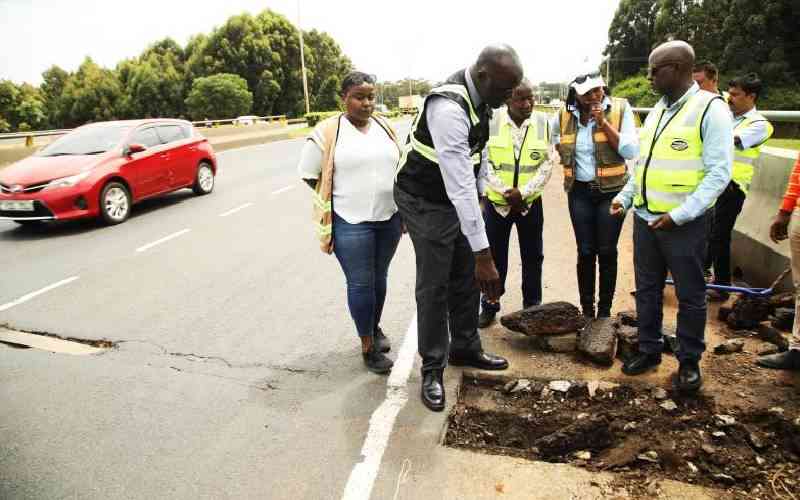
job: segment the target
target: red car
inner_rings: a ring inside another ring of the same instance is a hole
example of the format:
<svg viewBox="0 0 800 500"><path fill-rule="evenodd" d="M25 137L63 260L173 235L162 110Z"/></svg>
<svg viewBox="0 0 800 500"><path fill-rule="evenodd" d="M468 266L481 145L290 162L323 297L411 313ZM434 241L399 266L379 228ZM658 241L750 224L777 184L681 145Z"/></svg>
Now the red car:
<svg viewBox="0 0 800 500"><path fill-rule="evenodd" d="M21 224L35 224L43 221L98 217L108 224L117 224L125 221L130 215L132 205L146 199L184 188L192 188L197 195L209 194L213 190L217 168L215 153L206 139L187 121L168 119L153 119L94 123L75 129L29 157L0 170L0 219L9 219Z"/></svg>

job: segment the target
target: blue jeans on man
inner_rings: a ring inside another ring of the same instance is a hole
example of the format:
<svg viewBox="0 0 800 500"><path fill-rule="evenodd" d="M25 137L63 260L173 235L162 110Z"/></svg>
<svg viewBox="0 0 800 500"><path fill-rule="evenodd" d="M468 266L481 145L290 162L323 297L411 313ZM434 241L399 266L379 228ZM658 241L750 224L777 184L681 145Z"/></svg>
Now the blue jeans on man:
<svg viewBox="0 0 800 500"><path fill-rule="evenodd" d="M522 284L523 308L541 304L542 298L543 231L543 206L541 197L533 201L525 215L517 214L510 214L504 217L498 213L490 202L486 203L483 212L486 230L494 261L504 288L508 269L508 260L510 236L512 227L516 225L518 236L522 267ZM482 310L497 313L500 309L500 303L489 303L484 295L481 299Z"/></svg>
<svg viewBox="0 0 800 500"><path fill-rule="evenodd" d="M679 304L676 333L679 343L679 352L675 355L681 363L687 362L698 363L705 349L704 335L706 322L706 298L703 268L707 237L706 224L706 214L692 221L668 230L653 230L644 219L634 215L634 257L636 288L636 303L638 316L639 350L647 354L660 354L663 349L662 323L663 319L663 292L668 270L672 275Z"/></svg>

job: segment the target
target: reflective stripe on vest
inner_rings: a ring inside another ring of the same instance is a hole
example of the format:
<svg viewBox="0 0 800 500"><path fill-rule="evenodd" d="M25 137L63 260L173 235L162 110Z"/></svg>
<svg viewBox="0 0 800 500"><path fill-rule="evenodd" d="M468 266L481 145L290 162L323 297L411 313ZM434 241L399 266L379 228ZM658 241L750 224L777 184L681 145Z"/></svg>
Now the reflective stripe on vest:
<svg viewBox="0 0 800 500"><path fill-rule="evenodd" d="M490 124L490 136L487 144L488 150L488 160L496 175L508 189L525 185L533 178L542 163L548 159L549 129L547 118L543 113L534 111L530 117L521 148L519 158L516 158L513 141L512 128L507 112L497 112ZM496 205L508 205L501 192L496 191L492 186L488 186L488 199ZM529 204L539 197L542 193L535 193L525 198L525 202ZM515 172L517 177L515 182Z"/></svg>
<svg viewBox="0 0 800 500"><path fill-rule="evenodd" d="M619 158L617 151L612 148L605 133L599 129L595 129L592 135L595 146L595 175L599 182L615 177L624 183L627 168L624 162L618 163ZM570 184L575 175L575 154L578 126L576 117L570 112L562 107L560 119L560 141L559 150L562 160L562 166L564 170L565 181ZM613 128L620 132L625 101L621 99L611 98L611 108L606 114L606 118ZM611 156L618 158L614 161L610 161Z"/></svg>
<svg viewBox="0 0 800 500"><path fill-rule="evenodd" d="M760 157L762 144L772 135L774 129L770 122L766 120L763 116L756 114L756 115L745 119L734 128L734 131L744 129L757 122L766 122L768 131L767 138L759 144L744 150L734 149L734 157L732 179L746 195L748 193L755 171L754 167L756 160Z"/></svg>
<svg viewBox="0 0 800 500"><path fill-rule="evenodd" d="M698 91L685 102L677 113L671 117L660 133L656 134L666 111L664 104L660 101L650 112L659 119L649 119L641 131L641 152L648 152L646 156L641 156L636 165L636 181L637 191L634 201L636 207L646 206L651 213L666 213L683 204L688 197L695 191L705 175L705 169L702 158L703 147L701 133L701 123L706 110L714 99L721 99L718 95L703 91Z"/></svg>
<svg viewBox="0 0 800 500"><path fill-rule="evenodd" d="M428 160L438 165L438 160L435 149L422 143L416 138L416 134L420 119L427 108L427 102L429 98L435 95L440 95L455 94L465 99L468 104L469 112L469 116L472 126L476 126L480 120L470 98L468 90L465 86L456 84L446 84L432 89L430 94L426 97L421 109L417 114L414 120L409 136L409 140L403 148L400 160L397 167L397 172L406 162L406 158L408 154L412 149ZM479 151L471 156L473 164L479 164L481 160L481 152Z"/></svg>

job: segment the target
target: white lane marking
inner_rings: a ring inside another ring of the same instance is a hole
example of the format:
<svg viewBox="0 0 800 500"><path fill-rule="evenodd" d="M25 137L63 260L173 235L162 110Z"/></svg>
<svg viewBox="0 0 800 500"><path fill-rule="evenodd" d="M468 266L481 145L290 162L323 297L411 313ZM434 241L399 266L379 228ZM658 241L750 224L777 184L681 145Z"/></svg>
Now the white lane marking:
<svg viewBox="0 0 800 500"><path fill-rule="evenodd" d="M219 215L221 217L225 217L244 209L249 207L253 205L253 202L249 202L242 205L227 211Z"/></svg>
<svg viewBox="0 0 800 500"><path fill-rule="evenodd" d="M0 306L0 312L4 311L28 301L42 294L54 289L72 282L80 278L77 276L73 276L38 290L25 295L11 302L1 305Z"/></svg>
<svg viewBox="0 0 800 500"><path fill-rule="evenodd" d="M191 230L187 228L177 232L155 241L142 246L136 249L136 252L143 252L155 246L170 240L178 237L190 231Z"/></svg>
<svg viewBox="0 0 800 500"><path fill-rule="evenodd" d="M374 412L371 417L368 432L361 451L363 460L355 465L348 479L342 499L347 500L369 500L377 474L397 416L408 400L407 382L414 362L414 357L417 350L417 319L416 313L410 324L399 353L387 382L386 399Z"/></svg>
<svg viewBox="0 0 800 500"><path fill-rule="evenodd" d="M280 189L273 192L272 191L272 195L277 195L290 190L294 189L295 187L294 185L290 185Z"/></svg>

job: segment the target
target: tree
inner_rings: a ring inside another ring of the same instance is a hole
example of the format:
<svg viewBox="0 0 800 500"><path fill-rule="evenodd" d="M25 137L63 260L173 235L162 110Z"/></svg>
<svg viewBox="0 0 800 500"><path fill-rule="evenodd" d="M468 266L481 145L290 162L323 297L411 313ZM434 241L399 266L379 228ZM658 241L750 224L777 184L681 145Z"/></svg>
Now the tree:
<svg viewBox="0 0 800 500"><path fill-rule="evenodd" d="M611 81L618 81L638 74L641 67L646 66L649 53L655 42L655 21L658 10L658 0L621 0L608 31L609 43L604 52L606 56L611 55Z"/></svg>
<svg viewBox="0 0 800 500"><path fill-rule="evenodd" d="M125 96L120 108L123 116L140 118L145 117L179 117L184 111L185 87L184 52L172 39L167 38L148 47L138 59L123 61L116 69L125 92Z"/></svg>
<svg viewBox="0 0 800 500"><path fill-rule="evenodd" d="M348 57L343 55L339 46L333 38L323 32L312 30L304 35L304 41L307 48L308 79L309 92L312 108L319 111L336 110L340 101L339 94L341 82L352 68L352 64Z"/></svg>
<svg viewBox="0 0 800 500"><path fill-rule="evenodd" d="M632 106L641 107L652 107L658 101L658 97L652 90L649 80L643 76L637 76L624 80L614 87L612 91L613 96L627 99Z"/></svg>
<svg viewBox="0 0 800 500"><path fill-rule="evenodd" d="M407 79L409 78L393 82L382 82L379 90L385 104L390 108L397 108L399 105L399 96L404 96L409 94L409 87L415 95L425 96L429 94L435 83L421 79Z"/></svg>
<svg viewBox="0 0 800 500"><path fill-rule="evenodd" d="M237 75L223 73L206 77L201 77L194 80L191 91L186 101L187 110L192 118L199 120L207 118L220 119L236 117L250 113L253 102L253 95L248 89L246 80Z"/></svg>
<svg viewBox="0 0 800 500"><path fill-rule="evenodd" d="M61 101L64 88L69 77L69 73L56 65L53 65L42 73L43 82L40 87L40 91L43 98L47 117L48 127L53 128L61 128L65 125L61 112L62 107Z"/></svg>
<svg viewBox="0 0 800 500"><path fill-rule="evenodd" d="M67 79L62 95L61 104L61 112L66 126L72 127L95 121L111 120L119 118L118 109L122 101L123 95L120 82L114 72L100 67L87 57L76 72Z"/></svg>

